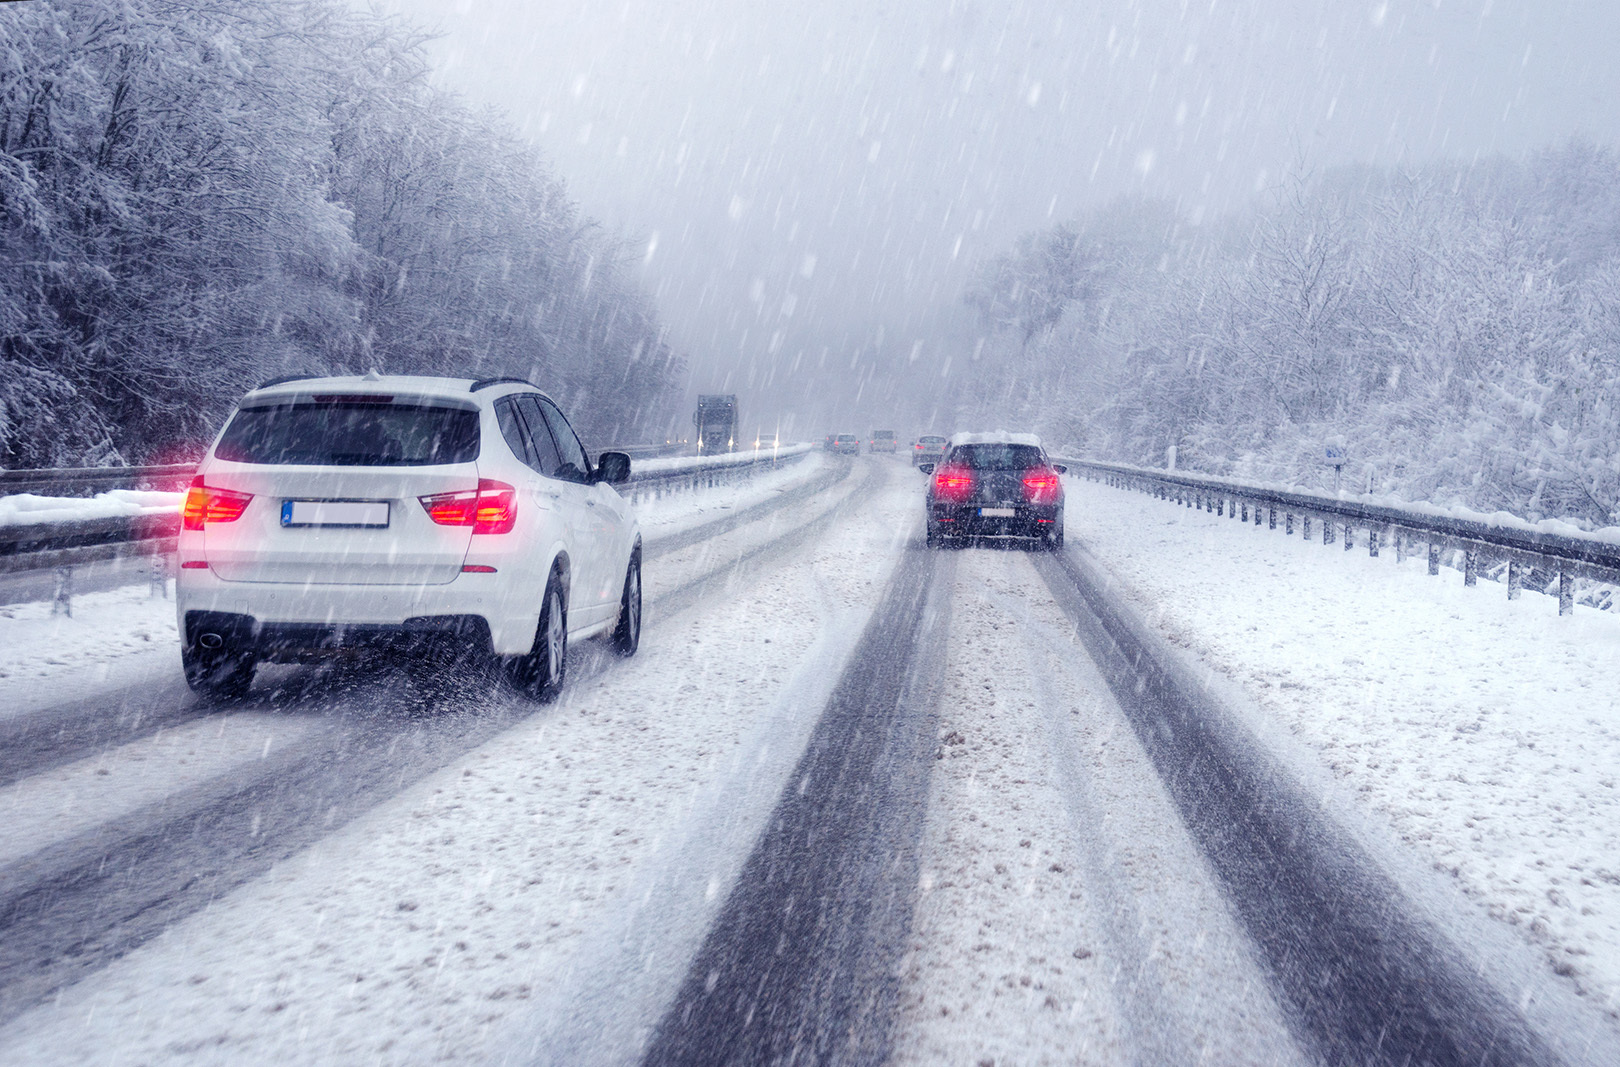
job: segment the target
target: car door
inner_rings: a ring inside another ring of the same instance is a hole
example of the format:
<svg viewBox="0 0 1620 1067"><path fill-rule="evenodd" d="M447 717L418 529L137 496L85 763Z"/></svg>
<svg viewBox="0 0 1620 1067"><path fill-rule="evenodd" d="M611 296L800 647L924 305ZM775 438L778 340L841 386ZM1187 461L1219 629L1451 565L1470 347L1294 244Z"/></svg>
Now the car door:
<svg viewBox="0 0 1620 1067"><path fill-rule="evenodd" d="M542 491L548 506L555 508L563 528L570 566L568 597L569 629L575 630L597 622L601 613L598 595L600 561L595 552L588 462L574 441L575 455L557 440L542 409L549 404L537 394L522 394L516 397L517 407L541 456L540 469L545 476Z"/></svg>
<svg viewBox="0 0 1620 1067"><path fill-rule="evenodd" d="M586 488L588 543L582 551L590 558L590 583L587 595L593 605L602 609L593 621L607 618L616 611L621 590L625 554L620 549L628 523L628 510L622 498L610 487L595 481L589 459L576 433L558 408L543 397L538 402L561 452L565 470L582 472Z"/></svg>

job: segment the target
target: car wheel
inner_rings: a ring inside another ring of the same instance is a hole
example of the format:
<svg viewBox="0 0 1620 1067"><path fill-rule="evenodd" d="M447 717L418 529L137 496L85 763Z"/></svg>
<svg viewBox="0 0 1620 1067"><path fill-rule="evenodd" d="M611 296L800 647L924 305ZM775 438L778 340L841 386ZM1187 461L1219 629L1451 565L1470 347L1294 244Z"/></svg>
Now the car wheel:
<svg viewBox="0 0 1620 1067"><path fill-rule="evenodd" d="M1045 547L1054 551L1062 548L1064 541L1064 530L1062 525L1056 525L1045 533L1044 538Z"/></svg>
<svg viewBox="0 0 1620 1067"><path fill-rule="evenodd" d="M193 691L208 699L218 701L233 701L242 699L250 690L256 666L256 657L249 653L235 653L201 650L188 646L182 646L182 663L186 682Z"/></svg>
<svg viewBox="0 0 1620 1067"><path fill-rule="evenodd" d="M639 551L632 554L627 570L622 595L618 622L611 636L612 649L620 656L627 657L634 655L639 646L642 618L641 559Z"/></svg>
<svg viewBox="0 0 1620 1067"><path fill-rule="evenodd" d="M514 682L523 693L543 703L555 701L565 682L567 642L566 607L559 573L554 570L548 580L542 603L534 644L530 653L519 657L514 665Z"/></svg>

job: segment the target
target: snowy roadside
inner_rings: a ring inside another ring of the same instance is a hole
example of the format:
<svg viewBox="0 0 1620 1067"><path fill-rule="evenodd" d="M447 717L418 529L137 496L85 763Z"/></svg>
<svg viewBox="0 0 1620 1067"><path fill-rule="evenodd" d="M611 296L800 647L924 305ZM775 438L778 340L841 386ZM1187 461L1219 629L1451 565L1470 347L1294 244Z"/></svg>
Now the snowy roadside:
<svg viewBox="0 0 1620 1067"><path fill-rule="evenodd" d="M715 519L750 507L812 479L824 469L827 458L818 452L776 468L755 473L740 482L708 489L674 492L659 499L644 499L634 504L634 509L642 529L645 543L650 546L660 538L675 535Z"/></svg>
<svg viewBox="0 0 1620 1067"><path fill-rule="evenodd" d="M560 1039L603 1059L633 1060L769 812L883 586L916 519L916 486L897 471L844 522L789 559L672 617L650 617L641 655L582 679L560 702L460 759L0 1031L0 1060L31 1063L464 1062L527 1046L536 1026L567 1024Z"/></svg>
<svg viewBox="0 0 1620 1067"><path fill-rule="evenodd" d="M134 577L138 584L74 596L72 617L51 614L51 604L37 601L0 606L0 719L79 699L102 690L124 688L154 679L170 680L179 678L178 636L171 582L169 599L152 597L144 571ZM767 500L814 477L822 468L822 456L814 455L790 465L734 484L676 494L636 505L647 545Z"/></svg>
<svg viewBox="0 0 1620 1067"><path fill-rule="evenodd" d="M73 616L52 615L50 602L33 602L0 606L0 720L89 696L101 690L129 688L160 677L165 681L179 678L179 652L174 600L170 598L155 598L145 583L75 596Z"/></svg>
<svg viewBox="0 0 1620 1067"><path fill-rule="evenodd" d="M968 550L961 553L951 617L946 685L939 707L940 747L932 776L917 908L904 963L893 1062L898 1067L929 1064L1212 1063L1285 1064L1304 1062L1213 876L1104 682L1023 552ZM980 672L988 662L997 665L993 688Z"/></svg>
<svg viewBox="0 0 1620 1067"><path fill-rule="evenodd" d="M1560 620L1555 599L1530 595L1510 604L1495 587L1464 588L1460 573L1428 577L1423 560L1374 559L1124 491L1069 478L1069 536L1120 580L1122 593L1164 637L1242 690L1293 749L1337 780L1343 794L1358 798L1363 814L1534 947L1550 968L1614 1018L1620 1018L1620 787L1620 617L1583 609Z"/></svg>

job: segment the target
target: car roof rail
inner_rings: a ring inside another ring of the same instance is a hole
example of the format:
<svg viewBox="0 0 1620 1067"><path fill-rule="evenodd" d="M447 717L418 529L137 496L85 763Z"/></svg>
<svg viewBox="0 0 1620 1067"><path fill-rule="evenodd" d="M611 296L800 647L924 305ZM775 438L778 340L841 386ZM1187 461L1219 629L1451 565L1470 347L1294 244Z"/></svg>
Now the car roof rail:
<svg viewBox="0 0 1620 1067"><path fill-rule="evenodd" d="M519 384L526 385L537 390L539 388L525 378L506 376L476 380L469 388L469 392L475 392L501 384Z"/></svg>
<svg viewBox="0 0 1620 1067"><path fill-rule="evenodd" d="M280 376L266 380L255 386L255 390L263 389L296 381L309 380L321 377L322 376L304 373Z"/></svg>

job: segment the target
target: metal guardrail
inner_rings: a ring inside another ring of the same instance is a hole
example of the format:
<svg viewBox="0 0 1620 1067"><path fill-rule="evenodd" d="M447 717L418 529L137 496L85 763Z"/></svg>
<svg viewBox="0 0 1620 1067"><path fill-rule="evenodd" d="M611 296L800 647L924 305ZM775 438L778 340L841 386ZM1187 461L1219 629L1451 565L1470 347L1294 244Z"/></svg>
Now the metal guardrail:
<svg viewBox="0 0 1620 1067"><path fill-rule="evenodd" d="M1425 545L1429 575L1438 575L1444 554L1460 554L1465 586L1475 586L1481 568L1506 563L1507 598L1517 599L1527 580L1545 592L1556 576L1560 616L1573 613L1576 577L1609 584L1620 583L1620 545L1596 538L1531 529L1518 529L1454 516L1427 514L1417 509L1246 485L1216 478L1077 459L1060 459L1071 471L1087 478L1238 520L1277 529L1280 517L1285 534L1292 535L1299 524L1302 538L1311 538L1313 521L1320 525L1322 542L1332 546L1342 533L1344 551L1354 549L1358 531L1364 535L1370 557L1379 557L1382 545L1393 546L1399 563L1419 545Z"/></svg>
<svg viewBox="0 0 1620 1067"><path fill-rule="evenodd" d="M182 487L195 473L196 463L182 463L168 465L133 467L61 468L18 470L0 470L0 496L49 489L58 495L64 491L104 490L121 488L170 490Z"/></svg>

